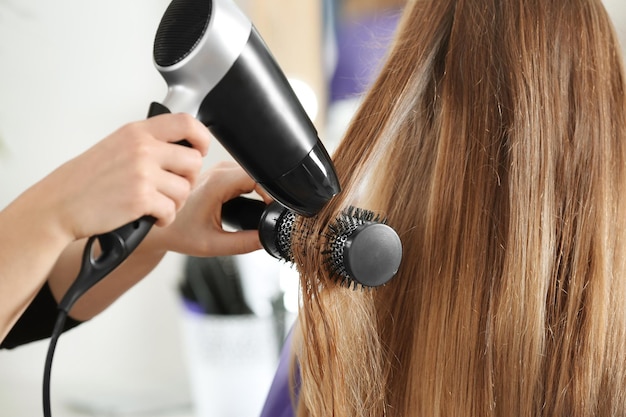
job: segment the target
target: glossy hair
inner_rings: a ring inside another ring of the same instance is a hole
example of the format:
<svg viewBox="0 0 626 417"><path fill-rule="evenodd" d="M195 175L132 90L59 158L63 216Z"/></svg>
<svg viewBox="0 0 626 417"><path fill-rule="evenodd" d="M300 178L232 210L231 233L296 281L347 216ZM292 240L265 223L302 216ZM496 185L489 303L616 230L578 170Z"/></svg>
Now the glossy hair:
<svg viewBox="0 0 626 417"><path fill-rule="evenodd" d="M599 0L415 0L408 5L387 61L334 156L344 190L316 219L302 219L305 236L292 242L302 285L302 306L294 348L301 374L297 416L430 416L626 416L625 164L626 114L622 59L612 24ZM337 213L350 204L383 213L402 238L405 253L399 273L388 285L375 290L356 291L336 285L323 265L323 231Z"/></svg>

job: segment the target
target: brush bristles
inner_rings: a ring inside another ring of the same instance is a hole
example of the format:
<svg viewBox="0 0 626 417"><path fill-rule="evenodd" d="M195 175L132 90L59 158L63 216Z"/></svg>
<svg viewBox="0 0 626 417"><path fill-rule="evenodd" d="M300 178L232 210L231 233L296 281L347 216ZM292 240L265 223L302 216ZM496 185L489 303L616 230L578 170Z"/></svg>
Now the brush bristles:
<svg viewBox="0 0 626 417"><path fill-rule="evenodd" d="M386 219L369 210L350 206L342 211L338 217L332 222L327 227L321 234L322 238L320 244L322 254L324 258L324 268L328 271L329 275L338 285L355 290L360 289L369 289L369 286L361 284L347 271L344 260L346 245L351 236L360 226L375 223L381 223L386 224ZM308 247L307 242L311 234L312 222L303 222L300 228L296 229L297 216L292 210L285 210L278 220L276 240L281 259L294 265L295 260L292 248L294 244L303 250Z"/></svg>
<svg viewBox="0 0 626 417"><path fill-rule="evenodd" d="M278 222L277 238L277 247L282 259L290 263L294 263L294 258L292 248L292 240L295 236L294 231L296 216L295 212L285 209Z"/></svg>

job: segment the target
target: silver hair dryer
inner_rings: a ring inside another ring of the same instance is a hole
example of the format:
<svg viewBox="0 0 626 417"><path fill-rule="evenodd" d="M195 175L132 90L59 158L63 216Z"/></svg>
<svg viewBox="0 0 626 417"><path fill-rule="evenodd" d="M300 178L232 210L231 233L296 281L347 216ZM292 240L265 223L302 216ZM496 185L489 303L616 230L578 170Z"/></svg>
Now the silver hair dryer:
<svg viewBox="0 0 626 417"><path fill-rule="evenodd" d="M341 191L332 162L313 125L281 70L250 21L232 0L173 0L167 8L156 33L154 44L154 64L169 86L163 103L153 102L148 113L149 117L168 112L183 112L191 114L207 126L224 147L237 161L277 202L303 216L313 216L335 195ZM77 299L92 286L107 275L132 253L150 230L155 220L152 216L145 216L113 231L90 238L85 248L79 275L60 303L60 309L68 312ZM92 257L92 249L97 239L102 251L98 258ZM247 208L238 212L249 217Z"/></svg>
<svg viewBox="0 0 626 417"><path fill-rule="evenodd" d="M168 92L162 103L165 111L189 113L205 124L236 161L278 202L301 215L313 216L335 195L341 191L330 157L318 137L316 130L279 66L251 22L232 0L173 0L167 8L156 33L154 45L154 63L168 85Z"/></svg>

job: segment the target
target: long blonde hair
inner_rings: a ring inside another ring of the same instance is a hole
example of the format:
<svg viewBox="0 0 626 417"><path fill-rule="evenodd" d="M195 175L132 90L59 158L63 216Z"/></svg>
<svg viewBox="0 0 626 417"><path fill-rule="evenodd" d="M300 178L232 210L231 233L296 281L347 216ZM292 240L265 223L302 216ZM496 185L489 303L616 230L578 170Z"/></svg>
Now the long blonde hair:
<svg viewBox="0 0 626 417"><path fill-rule="evenodd" d="M295 261L300 272L303 292L298 334L294 345L301 376L297 406L299 416L456 416L626 416L626 375L625 176L626 105L620 50L613 29L600 0L415 0L407 7L389 58L333 157L344 191L318 216L301 224L307 235L293 242ZM400 235L405 249L399 274L386 286L375 290L356 291L334 284L323 264L319 235L342 208L351 204L383 213Z"/></svg>

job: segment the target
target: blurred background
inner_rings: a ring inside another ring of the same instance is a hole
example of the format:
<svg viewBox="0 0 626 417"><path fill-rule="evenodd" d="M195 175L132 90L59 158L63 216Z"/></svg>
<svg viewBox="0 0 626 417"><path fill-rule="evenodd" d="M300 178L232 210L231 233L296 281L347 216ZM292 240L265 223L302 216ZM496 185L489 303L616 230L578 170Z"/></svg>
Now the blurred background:
<svg viewBox="0 0 626 417"><path fill-rule="evenodd" d="M255 380L249 391L239 390L234 398L241 402L251 399L250 417L256 414L270 382L284 333L292 323L297 302L297 278L289 267L261 251L245 256L210 261L191 259L172 253L146 278L95 319L61 336L57 347L52 374L52 404L55 417L104 416L226 417L212 413L213 398L229 398L226 381L248 371L248 380ZM165 83L152 65L153 37L169 0L55 0L0 0L0 207L4 207L30 185L127 122L145 118L149 103L165 97ZM329 150L333 151L380 62L395 28L403 0L240 0L236 1L256 25L301 98ZM41 388L47 340L0 353L0 414L13 417L41 416ZM243 309L219 314L199 313L191 292L183 286L191 279L217 277L234 288ZM604 0L624 45L626 40L626 3L622 0ZM219 353L251 344L255 356L246 361L230 362ZM215 140L206 161L207 167L230 157Z"/></svg>

